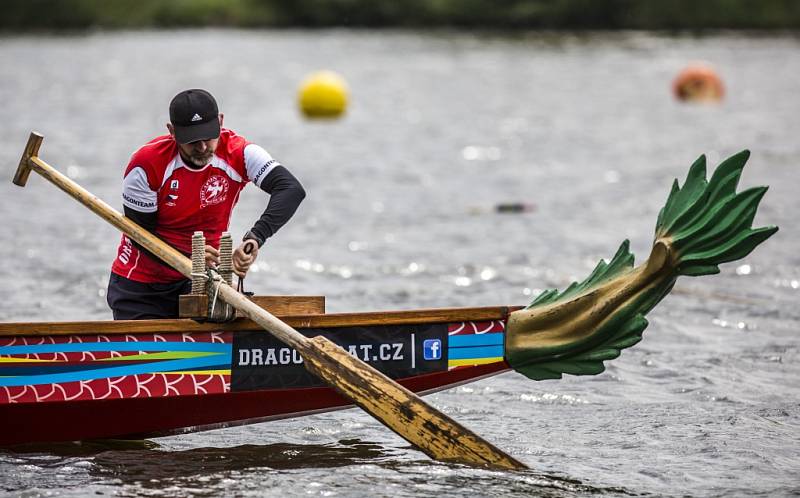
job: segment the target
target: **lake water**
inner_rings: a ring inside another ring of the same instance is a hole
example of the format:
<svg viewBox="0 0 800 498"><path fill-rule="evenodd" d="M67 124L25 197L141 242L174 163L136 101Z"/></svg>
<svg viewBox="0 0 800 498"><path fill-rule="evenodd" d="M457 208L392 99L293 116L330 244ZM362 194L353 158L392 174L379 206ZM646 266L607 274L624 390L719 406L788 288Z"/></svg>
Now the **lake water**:
<svg viewBox="0 0 800 498"><path fill-rule="evenodd" d="M0 213L4 222L0 259L0 318L4 321L93 320L110 318L103 294L119 237L115 230L37 176L22 190L10 182L30 130L45 134L41 157L119 209L122 172L132 151L164 130L169 99L182 88L205 87L217 96L228 126L267 149L300 179L310 194L295 217L264 249L246 285L259 294L325 294L330 312L528 303L540 291L584 278L600 258L610 258L626 237L640 262L649 251L655 219L675 176L682 182L693 159L705 152L713 165L741 149L753 150L739 188L770 184L754 226L777 224L782 230L742 261L724 265L719 276L680 279L672 294L650 314L644 341L607 364L604 374L536 383L512 372L428 397L430 402L530 466L529 472L487 471L434 463L359 410L154 440L128 448L70 444L20 452L0 451L0 487L7 495L238 496L788 496L800 494L800 194L800 37L735 34L701 37L642 34L481 34L430 32L198 30L194 31L97 33L69 36L7 36L0 38L0 100L4 114L0 155ZM343 120L307 122L297 112L296 92L301 79L317 69L336 69L349 83L352 104ZM727 95L720 105L685 105L671 98L670 82L685 65L698 59L713 63L725 82ZM265 195L251 186L244 191L231 225L238 238L264 209ZM534 204L535 210L518 214L496 214L495 205L508 202Z"/></svg>

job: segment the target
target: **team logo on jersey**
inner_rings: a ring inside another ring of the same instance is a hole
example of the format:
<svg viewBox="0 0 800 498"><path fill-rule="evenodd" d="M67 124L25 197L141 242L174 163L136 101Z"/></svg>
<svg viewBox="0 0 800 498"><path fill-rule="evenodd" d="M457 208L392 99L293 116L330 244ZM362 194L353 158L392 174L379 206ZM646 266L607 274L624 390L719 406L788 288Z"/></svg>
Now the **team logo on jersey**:
<svg viewBox="0 0 800 498"><path fill-rule="evenodd" d="M224 201L229 187L228 181L224 176L218 175L213 175L205 182L200 191L201 207L204 207L217 204Z"/></svg>
<svg viewBox="0 0 800 498"><path fill-rule="evenodd" d="M177 180L171 180L170 185L170 189L173 190L178 190L179 186L179 181Z"/></svg>

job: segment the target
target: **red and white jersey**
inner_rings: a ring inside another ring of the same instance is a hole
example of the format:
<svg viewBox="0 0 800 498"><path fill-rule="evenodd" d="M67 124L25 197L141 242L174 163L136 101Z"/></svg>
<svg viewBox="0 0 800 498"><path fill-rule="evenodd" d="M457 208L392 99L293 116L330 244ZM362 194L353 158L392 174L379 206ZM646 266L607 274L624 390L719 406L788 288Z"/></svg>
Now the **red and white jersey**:
<svg viewBox="0 0 800 498"><path fill-rule="evenodd" d="M203 231L207 244L218 247L221 234L228 229L232 211L244 186L249 180L258 185L279 164L262 148L223 128L219 140L218 146L209 164L199 169L187 167L180 155L177 143L168 135L155 138L134 153L126 169L123 184L123 205L143 213L157 213L156 235L186 255L191 254L191 236L196 231ZM123 235L111 272L135 281L148 283L172 282L185 278L182 274L145 254L132 244L128 237Z"/></svg>

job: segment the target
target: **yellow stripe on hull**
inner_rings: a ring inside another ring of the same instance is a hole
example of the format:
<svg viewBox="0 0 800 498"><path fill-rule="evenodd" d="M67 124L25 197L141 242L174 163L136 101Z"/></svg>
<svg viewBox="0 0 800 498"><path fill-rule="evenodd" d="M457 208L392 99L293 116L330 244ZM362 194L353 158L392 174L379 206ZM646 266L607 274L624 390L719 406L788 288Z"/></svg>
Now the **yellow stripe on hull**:
<svg viewBox="0 0 800 498"><path fill-rule="evenodd" d="M50 363L63 362L63 360L51 359L52 360L40 359L30 359L10 357L0 357L0 363Z"/></svg>
<svg viewBox="0 0 800 498"><path fill-rule="evenodd" d="M503 357L494 357L490 358L463 359L448 360L448 367L451 368L462 366L466 366L481 365L503 361Z"/></svg>
<svg viewBox="0 0 800 498"><path fill-rule="evenodd" d="M101 359L100 361L114 362L119 361L157 360L187 359L214 356L224 356L224 353L214 352L175 351L175 352L146 353L140 354L114 357Z"/></svg>

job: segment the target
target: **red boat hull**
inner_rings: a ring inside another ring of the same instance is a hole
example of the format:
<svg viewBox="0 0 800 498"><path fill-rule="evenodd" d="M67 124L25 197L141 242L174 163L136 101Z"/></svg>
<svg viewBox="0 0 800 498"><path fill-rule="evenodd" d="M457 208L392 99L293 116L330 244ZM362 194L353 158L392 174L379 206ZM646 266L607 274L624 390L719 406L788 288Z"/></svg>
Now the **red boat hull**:
<svg viewBox="0 0 800 498"><path fill-rule="evenodd" d="M73 324L5 325L0 330L0 418L3 422L0 445L96 439L144 438L219 428L317 413L353 406L350 401L305 372L301 358L251 324L242 322L224 327L178 320L129 324L131 331L126 333L119 322L94 322L91 334ZM377 315L326 315L300 320L299 330L308 335L324 334L416 393L430 393L511 369L502 357L506 308L460 310L460 314L426 312L395 312L388 320L385 313L377 324Z"/></svg>
<svg viewBox="0 0 800 498"><path fill-rule="evenodd" d="M0 406L0 417L4 422L2 444L9 445L24 443L49 442L107 438L144 438L213 429L299 416L354 406L331 388L314 388L259 391L205 395L45 403L8 404ZM407 388L417 393L432 392L502 372L509 368L505 362L458 369L447 373L431 374L399 381Z"/></svg>

